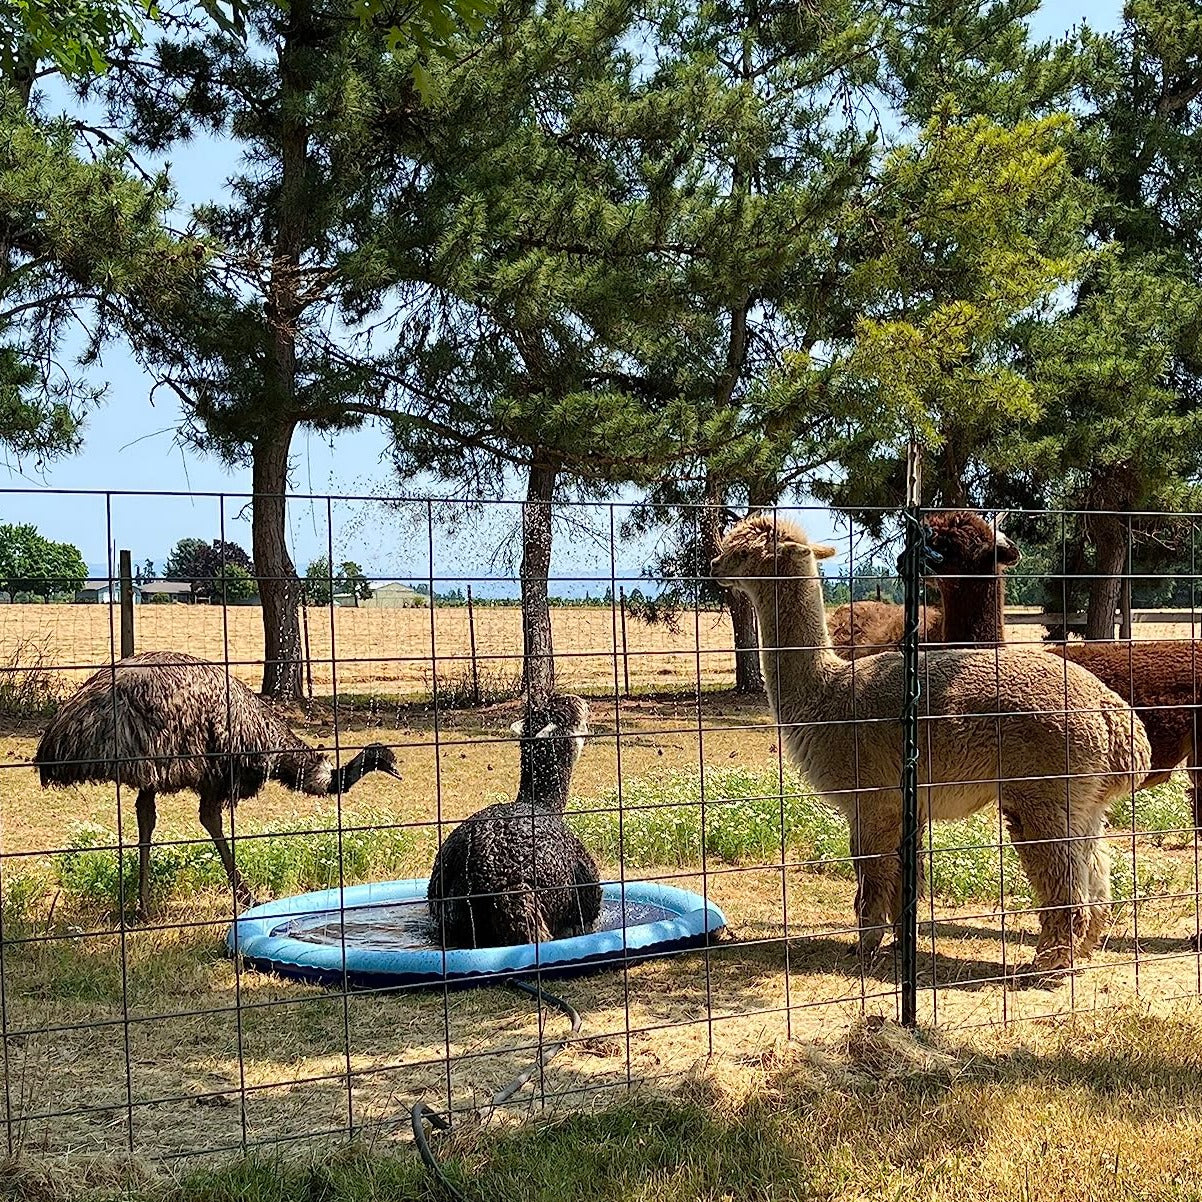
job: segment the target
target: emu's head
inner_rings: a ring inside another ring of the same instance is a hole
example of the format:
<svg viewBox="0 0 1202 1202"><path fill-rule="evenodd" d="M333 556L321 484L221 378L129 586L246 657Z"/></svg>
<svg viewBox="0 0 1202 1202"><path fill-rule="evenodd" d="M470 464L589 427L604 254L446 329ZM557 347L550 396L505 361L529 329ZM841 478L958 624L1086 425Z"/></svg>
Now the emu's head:
<svg viewBox="0 0 1202 1202"><path fill-rule="evenodd" d="M971 510L930 514L925 518L927 559L923 569L933 576L991 575L1018 563L1021 557L1020 549L1000 529L1000 522L992 523Z"/></svg>
<svg viewBox="0 0 1202 1202"><path fill-rule="evenodd" d="M568 694L552 694L544 706L527 706L525 716L510 728L521 740L521 774L523 783L541 792L561 789L565 792L562 801L566 801L566 789L588 734L588 705L581 697Z"/></svg>
<svg viewBox="0 0 1202 1202"><path fill-rule="evenodd" d="M362 753L364 760L364 772L380 771L401 780L401 774L397 766L396 757L392 748L384 744L374 742L365 746Z"/></svg>
<svg viewBox="0 0 1202 1202"><path fill-rule="evenodd" d="M724 587L749 591L755 581L783 577L814 578L818 576L817 561L837 554L833 547L812 543L801 527L767 513L758 513L737 523L722 537L718 554L710 564L711 575Z"/></svg>

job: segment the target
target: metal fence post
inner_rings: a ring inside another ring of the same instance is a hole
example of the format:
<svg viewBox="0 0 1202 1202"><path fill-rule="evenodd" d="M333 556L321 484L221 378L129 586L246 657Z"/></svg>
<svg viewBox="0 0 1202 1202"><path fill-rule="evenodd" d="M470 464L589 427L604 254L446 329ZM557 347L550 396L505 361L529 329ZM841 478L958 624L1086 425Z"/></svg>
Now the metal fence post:
<svg viewBox="0 0 1202 1202"><path fill-rule="evenodd" d="M131 552L123 548L119 553L120 624L120 642L122 659L134 654L135 645L134 632L134 603Z"/></svg>
<svg viewBox="0 0 1202 1202"><path fill-rule="evenodd" d="M902 826L900 849L902 880L901 912L897 919L901 980L901 1022L906 1027L917 1026L917 935L919 808L918 804L919 700L921 689L918 654L919 636L919 596L922 584L921 463L919 446L911 441L907 457L907 492L904 516L905 544L903 563L904 609L903 663L904 685L902 723Z"/></svg>
<svg viewBox="0 0 1202 1202"><path fill-rule="evenodd" d="M621 627L622 649L624 689L624 695L628 700L631 694L630 688L626 612L626 598L623 586L619 586L619 596Z"/></svg>
<svg viewBox="0 0 1202 1202"><path fill-rule="evenodd" d="M474 707L480 707L480 693L477 650L474 615L474 604L472 587L470 583L466 587L466 598L469 632L470 655L471 659L472 698Z"/></svg>

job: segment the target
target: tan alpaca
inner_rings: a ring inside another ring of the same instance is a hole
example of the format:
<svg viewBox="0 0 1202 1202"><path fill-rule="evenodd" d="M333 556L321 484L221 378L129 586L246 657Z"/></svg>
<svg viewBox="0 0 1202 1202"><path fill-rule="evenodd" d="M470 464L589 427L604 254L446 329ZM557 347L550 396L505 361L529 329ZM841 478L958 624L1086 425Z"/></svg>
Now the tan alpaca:
<svg viewBox="0 0 1202 1202"><path fill-rule="evenodd" d="M1109 853L1102 835L1108 803L1146 775L1151 756L1146 735L1127 704L1088 673L1036 649L1008 648L997 650L934 650L919 656L922 687L919 766L921 819L958 819L999 801L1042 913L1033 971L1063 970L1090 953L1110 918ZM761 633L761 658L767 693L785 748L813 788L848 818L857 876L856 910L863 950L873 952L900 910L900 873L902 656L892 651L848 663L833 652L826 624L817 560L835 554L832 548L811 544L801 528L758 513L728 531L710 570L723 586L743 590L755 605Z"/></svg>

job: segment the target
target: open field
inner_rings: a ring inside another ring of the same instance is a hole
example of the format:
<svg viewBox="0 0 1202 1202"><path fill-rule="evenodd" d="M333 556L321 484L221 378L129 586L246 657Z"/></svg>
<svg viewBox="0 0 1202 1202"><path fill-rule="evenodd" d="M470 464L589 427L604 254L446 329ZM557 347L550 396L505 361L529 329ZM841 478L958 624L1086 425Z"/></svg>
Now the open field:
<svg viewBox="0 0 1202 1202"><path fill-rule="evenodd" d="M306 613L314 694L330 694L336 676L338 691L355 690L405 696L430 695L433 663L440 678L463 679L469 672L471 648L467 608L450 606L431 609L334 609L332 643L330 609L312 607ZM699 674L703 687L725 687L734 679L729 620L722 613L684 614L675 633L662 625L651 627L627 618L627 656L632 687L642 691L696 686ZM217 661L230 660L236 676L257 687L262 678L262 619L259 607L145 605L135 608L136 646L140 649L178 649ZM65 686L74 687L88 671L111 660L112 649L119 646L119 628L107 605L13 605L0 607L0 665L7 664L23 643L44 646L46 663L60 669ZM615 647L622 648L620 620L609 607L567 607L551 610L558 673L563 687L593 693L615 689ZM521 625L518 607L479 607L475 612L477 658L484 685L506 681L515 689L520 676Z"/></svg>
<svg viewBox="0 0 1202 1202"><path fill-rule="evenodd" d="M729 618L718 611L683 612L676 630L627 618L625 659L619 617L610 607L559 607L551 609L558 678L562 687L594 695L612 693L628 671L632 691L640 693L730 687L735 673ZM314 607L306 611L313 692L319 696L337 689L407 697L431 695L432 661L442 683L463 686L470 671L471 645L466 607L423 609L334 609L332 642L330 609ZM120 641L116 613L104 605L0 605L0 668L28 662L31 647L43 648L42 663L57 670L63 688L73 688L96 667L110 662ZM261 611L256 607L141 605L136 608L135 625L137 649L176 649L232 665L234 674L256 688L260 682L263 650ZM485 694L497 685L515 692L520 677L521 615L516 607L480 607L475 610L477 660ZM1137 623L1137 639L1189 638L1189 621L1182 624ZM1042 627L1018 623L1007 626L1007 641L1016 644L1040 640Z"/></svg>
<svg viewBox="0 0 1202 1202"><path fill-rule="evenodd" d="M1133 1023L1147 1023L1146 1104L1125 1116L1116 1105L1095 1138L1086 1131L1077 1173L1090 1181L1102 1171L1091 1157L1132 1152L1138 1115L1161 1115L1187 1148L1198 1124L1199 1101L1167 1103L1176 1070L1159 1056L1194 1056L1202 1041L1202 1007L1197 1000L1202 963L1188 943L1197 930L1197 852L1193 835L1178 829L1134 834L1115 827L1114 859L1135 860L1140 902L1121 906L1106 946L1072 978L1050 989L1012 990L1004 976L1031 956L1036 921L1013 892L952 902L942 892L929 903L923 935L921 1018L948 1045L903 1090L934 1090L936 1126L914 1125L908 1143L891 1106L894 1052L863 1042L864 1017L896 1014L895 971L890 955L866 964L850 953L853 885L844 860L805 865L790 854L627 863L626 876L670 880L708 895L722 907L739 941L561 984L585 1017L585 1034L544 1071L538 1133L455 1141L471 1170L499 1174L494 1198L550 1197L550 1175L536 1194L517 1193L512 1156L542 1158L621 1118L592 1115L640 1082L643 1114L696 1116L698 1098L712 1098L714 1139L732 1139L741 1115L775 1130L809 1108L844 1149L845 1172L830 1178L831 1197L876 1197L867 1151L835 1117L839 1104L867 1117L879 1108L892 1152L880 1181L927 1180L948 1119L960 1157L985 1156L984 1180L1002 1172L1005 1140L1037 1138L1021 1105L1062 1106L1079 1130L1086 1098L1120 1088L1098 1065L1061 1079L1062 1012L1128 1006L1103 1037L1134 1046ZM121 930L108 906L50 888L22 908L12 898L21 877L54 876L53 849L70 846L78 819L115 829L114 791L100 787L42 793L27 762L37 736L32 727L14 729L1 741L0 816L4 837L6 1062L15 1149L27 1158L60 1162L88 1154L116 1165L128 1152L152 1161L297 1136L315 1150L340 1141L348 1122L371 1144L373 1158L407 1137L407 1111L417 1099L471 1110L531 1060L540 1034L533 1004L503 987L458 992L332 993L239 970L222 952L231 903L217 887L159 898L154 923ZM410 836L387 863L386 876L418 875L429 869L439 817L451 821L517 784L508 704L433 718L422 706L397 707L402 723L374 708L340 711L339 741L381 738L398 745L403 781L371 776L344 801L343 825L401 823ZM727 696L593 705L595 734L582 759L573 792L600 799L623 784L720 763L775 774L776 742L761 705ZM275 843L311 839L313 825L338 820L335 811L271 786L237 813L242 837L271 826ZM717 1170L687 1131L671 1132L652 1123L646 1139L665 1140L663 1172L625 1192L565 1193L561 1197L673 1199L674 1153L701 1175ZM190 795L162 799L158 858L174 838L206 842ZM333 744L332 712L319 704L298 727L314 743ZM697 1198L790 1197L791 1183L768 1193L732 1182ZM975 1099L990 1106L967 1145L961 1121ZM778 1151L791 1166L810 1145L797 1133ZM955 1189L955 1173L931 1178L932 1197ZM627 1168L597 1147L592 1152L622 1181ZM1171 1043L1153 1036L1170 1018L1184 1032ZM1168 1145L1157 1134L1154 1172L1165 1172ZM122 806L126 839L134 837L129 795ZM1180 784L1164 824L1180 822ZM551 1013L544 1036L554 1038L563 1021ZM601 871L616 878L621 868L611 855ZM641 1173L641 1152L630 1152L630 1172ZM1091 1019L1077 1019L1065 1031L1085 1032ZM904 1054L896 1081L911 1079Z"/></svg>

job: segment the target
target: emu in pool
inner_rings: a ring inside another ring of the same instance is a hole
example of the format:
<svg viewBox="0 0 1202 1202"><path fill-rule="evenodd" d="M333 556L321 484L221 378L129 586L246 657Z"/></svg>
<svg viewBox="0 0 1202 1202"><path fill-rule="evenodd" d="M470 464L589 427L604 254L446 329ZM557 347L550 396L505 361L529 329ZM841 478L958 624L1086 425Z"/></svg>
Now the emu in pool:
<svg viewBox="0 0 1202 1202"><path fill-rule="evenodd" d="M446 947L481 947L540 942L583 934L594 927L600 914L602 894L596 862L563 820L571 777L587 733L587 704L578 696L553 694L545 706L528 707L524 718L512 728L520 737L520 783L515 801L488 806L463 821L445 840L435 860L428 889L429 911Z"/></svg>

